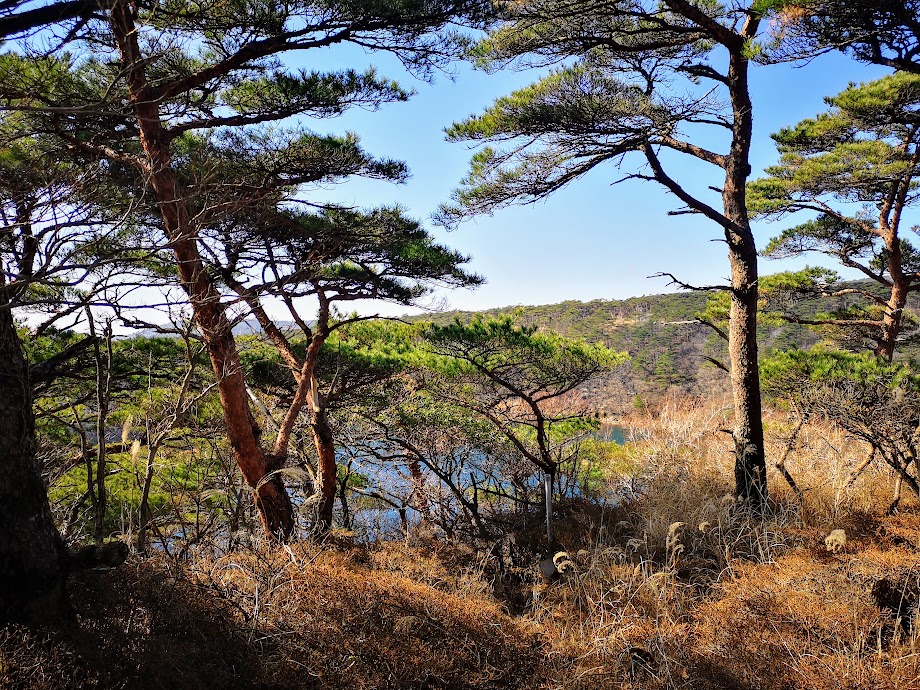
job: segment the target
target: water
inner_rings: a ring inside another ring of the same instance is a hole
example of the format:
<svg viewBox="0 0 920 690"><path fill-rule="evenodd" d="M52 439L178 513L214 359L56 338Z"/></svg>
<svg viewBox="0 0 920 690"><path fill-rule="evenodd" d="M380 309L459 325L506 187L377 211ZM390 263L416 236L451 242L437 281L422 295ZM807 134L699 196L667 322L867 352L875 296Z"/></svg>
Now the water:
<svg viewBox="0 0 920 690"><path fill-rule="evenodd" d="M339 448L337 461L343 465L351 465L352 471L366 482L367 489L392 496L397 502L403 502L398 498L410 496L415 485L404 463L379 462L358 453L355 448ZM391 538L402 533L404 523L399 509L391 505L362 505L356 501L358 495L352 494L350 498L352 527L367 540L372 541L381 538ZM629 429L615 425L605 425L594 435L597 439L623 445L630 440ZM479 456L474 453L467 458L468 463L460 474L472 477L481 482L486 482L486 475L478 466L479 461L485 460L485 456ZM181 530L166 538L167 544L159 544L151 537L151 545L155 548L173 547L190 537ZM406 523L413 524L419 522L419 512L403 503ZM542 480L542 475L535 470L527 482L531 489L538 487ZM565 487L565 492L575 496L581 493L581 488L576 481ZM296 491L291 498L298 507L304 502L304 495ZM459 474L453 478L459 483L465 483ZM614 504L620 500L614 497L609 503ZM340 513L340 506L336 500L336 512Z"/></svg>
<svg viewBox="0 0 920 690"><path fill-rule="evenodd" d="M406 467L401 462L391 463L375 461L350 449L339 449L338 461L342 464L350 464L353 471L367 482L367 488L395 497L410 495L414 485ZM373 540L372 535L382 533L398 534L402 529L402 520L398 509L392 506L381 505L377 506L355 506L352 511L353 527ZM622 445L630 441L629 429L616 425L605 425L594 435L597 439ZM486 460L485 456L473 453L462 472L482 482L486 482L487 476L478 466L478 461ZM526 482L533 489L542 482L542 476L537 470ZM405 506L407 522L411 524L418 520L419 514L412 508ZM577 495L581 493L581 488L576 481L564 487L566 493ZM461 476L455 476L457 483L463 483Z"/></svg>
<svg viewBox="0 0 920 690"><path fill-rule="evenodd" d="M601 440L613 442L619 445L624 445L630 441L629 429L616 425L605 425L597 432L596 437Z"/></svg>

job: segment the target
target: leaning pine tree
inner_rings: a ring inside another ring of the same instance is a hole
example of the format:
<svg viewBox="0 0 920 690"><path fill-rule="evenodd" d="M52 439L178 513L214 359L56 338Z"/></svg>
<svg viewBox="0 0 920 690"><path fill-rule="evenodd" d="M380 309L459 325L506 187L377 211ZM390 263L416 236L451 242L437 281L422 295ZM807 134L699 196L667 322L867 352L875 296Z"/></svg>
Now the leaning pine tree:
<svg viewBox="0 0 920 690"><path fill-rule="evenodd" d="M496 101L488 110L448 129L449 139L507 143L506 150L484 149L474 156L471 171L452 204L443 208L443 221L450 224L474 214L491 212L507 204L532 202L544 198L604 162L616 162L633 153L646 165L627 177L659 182L687 207L680 212L700 213L723 229L731 266L731 286L719 286L732 296L728 339L735 414L735 474L737 495L757 507L765 502L767 493L756 334L758 291L757 253L749 222L746 196L752 129L752 105L748 85L749 55L763 17L756 3L699 3L686 0L590 2L570 0L527 0L506 5L504 23L473 49L472 57L490 70L510 64L526 67L555 65L555 70L534 84ZM718 205L705 201L706 190L696 191L668 173L665 152L710 164L723 173ZM694 143L682 128L706 126L725 135L723 154Z"/></svg>
<svg viewBox="0 0 920 690"><path fill-rule="evenodd" d="M523 459L544 474L547 542L553 546L552 508L553 492L560 465L570 459L577 448L577 440L596 430L598 421L579 398L579 388L626 361L629 355L599 345L566 339L554 334L538 333L535 327L516 326L510 317L493 319L474 319L469 325L458 322L444 326L431 325L424 330L423 349L435 354L417 372L421 387L446 404L469 411L489 422L511 445Z"/></svg>
<svg viewBox="0 0 920 690"><path fill-rule="evenodd" d="M4 108L26 110L80 156L100 158L113 168L132 168L138 173L158 209L161 229L176 272L176 281L186 295L215 373L229 442L244 477L253 490L268 536L289 539L294 529L292 506L280 476L272 472L279 462L262 443L261 432L252 415L226 301L217 282L206 268L200 223L208 198L183 171L186 134L216 132L231 143L236 133L295 116L323 118L337 115L354 106L373 108L408 97L400 87L368 70L314 71L290 69L279 58L288 53L350 43L395 54L410 67L424 72L445 56L450 42L440 31L448 21L477 21L492 5L482 0L327 2L298 1L280 4L244 2L192 5L181 3L149 7L118 0L101 8L73 31L69 54L57 65L46 63L47 71L67 69L73 78L43 99L36 99L31 72L10 59L5 66L0 96ZM372 159L359 148L354 137L320 137L300 127L274 127L262 143L271 181L282 171L291 186L332 182L353 175L401 179L399 167ZM237 189L243 204L259 194L257 187Z"/></svg>
<svg viewBox="0 0 920 690"><path fill-rule="evenodd" d="M336 317L336 307L360 300L379 300L409 306L428 295L433 285L456 287L478 285L483 279L462 269L467 258L435 242L422 226L395 208L380 208L365 212L329 207L316 214L271 206L204 232L211 249L207 262L210 273L218 277L246 305L291 372L295 384L293 396L276 433L272 453L279 458L286 456L294 428L304 408L308 409L317 458L316 485L318 497L316 532L326 531L331 525L338 481L334 432L329 419L330 408L356 387L367 385L362 376L347 375L335 357L321 357L329 339L350 324L368 319L357 315ZM279 301L297 328L283 326L264 308L267 297ZM317 305L311 319L306 318L302 302L313 299ZM372 381L381 375L368 371ZM323 363L332 371L323 371Z"/></svg>

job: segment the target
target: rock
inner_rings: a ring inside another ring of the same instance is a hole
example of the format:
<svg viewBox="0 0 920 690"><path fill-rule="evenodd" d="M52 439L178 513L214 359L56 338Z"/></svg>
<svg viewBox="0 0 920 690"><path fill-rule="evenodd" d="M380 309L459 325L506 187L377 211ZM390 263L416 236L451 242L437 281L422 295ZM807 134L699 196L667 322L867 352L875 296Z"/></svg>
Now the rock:
<svg viewBox="0 0 920 690"><path fill-rule="evenodd" d="M129 554L129 546L123 542L114 541L99 545L92 545L84 547L70 554L68 565L71 571L94 569L110 569L121 565L127 558Z"/></svg>
<svg viewBox="0 0 920 690"><path fill-rule="evenodd" d="M846 548L847 539L845 531L842 529L836 529L831 531L829 535L825 539L826 548L828 552L836 554L843 552Z"/></svg>

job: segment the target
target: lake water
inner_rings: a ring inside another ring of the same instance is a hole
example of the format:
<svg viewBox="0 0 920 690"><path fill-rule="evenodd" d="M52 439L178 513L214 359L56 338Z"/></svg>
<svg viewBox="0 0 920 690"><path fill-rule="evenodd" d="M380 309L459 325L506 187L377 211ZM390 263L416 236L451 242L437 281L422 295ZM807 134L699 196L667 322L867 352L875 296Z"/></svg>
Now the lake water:
<svg viewBox="0 0 920 690"><path fill-rule="evenodd" d="M629 440L629 430L623 427L615 425L603 426L597 433L597 437L603 440L610 441L622 445L626 444Z"/></svg>
<svg viewBox="0 0 920 690"><path fill-rule="evenodd" d="M371 539L380 534L398 534L401 530L401 520L398 511L392 507L377 506L373 507L356 507L352 513L353 527ZM370 480L370 484L395 493L408 494L412 488L412 480L406 473L386 464L363 463L359 461L354 468L358 473L362 474ZM629 441L629 429L616 425L605 425L596 434L596 438L622 445ZM420 518L416 510L407 507L406 513L409 521L414 522ZM542 481L542 477L535 472L533 482L538 486ZM344 451L340 453L339 462L343 461L347 455Z"/></svg>

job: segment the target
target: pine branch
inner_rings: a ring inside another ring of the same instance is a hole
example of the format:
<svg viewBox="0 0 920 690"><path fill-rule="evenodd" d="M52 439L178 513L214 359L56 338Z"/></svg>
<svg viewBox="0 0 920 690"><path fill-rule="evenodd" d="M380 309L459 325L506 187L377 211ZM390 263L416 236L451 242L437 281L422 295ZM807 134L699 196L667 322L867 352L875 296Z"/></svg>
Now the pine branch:
<svg viewBox="0 0 920 690"><path fill-rule="evenodd" d="M661 272L648 276L648 278L659 278L664 277L669 278L669 285L676 285L683 289L694 291L712 291L716 290L727 291L732 291L732 286L726 285L694 286L679 280L673 274L666 272Z"/></svg>

